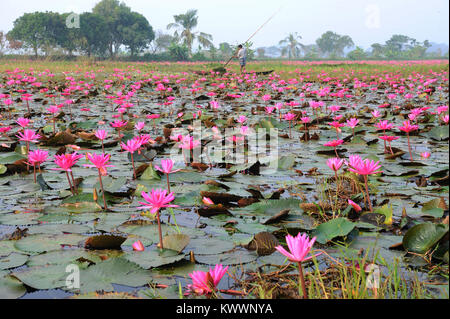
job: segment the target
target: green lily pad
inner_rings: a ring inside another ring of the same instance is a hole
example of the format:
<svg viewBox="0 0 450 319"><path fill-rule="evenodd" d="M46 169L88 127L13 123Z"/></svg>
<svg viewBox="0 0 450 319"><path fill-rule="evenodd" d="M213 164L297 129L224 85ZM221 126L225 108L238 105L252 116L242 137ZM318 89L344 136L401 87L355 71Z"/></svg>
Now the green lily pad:
<svg viewBox="0 0 450 319"><path fill-rule="evenodd" d="M38 223L37 219L43 215L39 213L18 213L16 214L4 214L0 215L0 224L7 225L15 226L24 225L31 225L38 224Z"/></svg>
<svg viewBox="0 0 450 319"><path fill-rule="evenodd" d="M435 198L430 201L426 202L423 206L421 211L423 216L431 216L435 218L440 218L444 215L444 210L441 206L441 199L439 198Z"/></svg>
<svg viewBox="0 0 450 319"><path fill-rule="evenodd" d="M10 255L3 257L0 258L0 270L2 270L14 268L18 267L24 264L28 260L28 256L26 255L21 254L17 253L11 253Z"/></svg>
<svg viewBox="0 0 450 319"><path fill-rule="evenodd" d="M402 242L405 249L412 252L422 254L426 252L435 246L439 241L448 231L448 225L440 224L427 223L423 223L414 226L408 230L404 237Z"/></svg>
<svg viewBox="0 0 450 319"><path fill-rule="evenodd" d="M22 251L27 252L33 252L38 253L48 251L57 250L61 249L61 245L76 245L85 238L80 235L74 234L56 235L38 234L25 237L19 240L15 244L15 248Z"/></svg>
<svg viewBox="0 0 450 319"><path fill-rule="evenodd" d="M69 233L80 234L89 232L91 229L89 226L77 224L43 224L29 227L28 234L58 234Z"/></svg>
<svg viewBox="0 0 450 319"><path fill-rule="evenodd" d="M66 265L51 265L49 266L39 266L31 267L24 269L20 271L14 272L11 275L18 279L26 285L36 289L50 289L59 288L65 286L66 282L66 277L70 274L66 272Z"/></svg>
<svg viewBox="0 0 450 319"><path fill-rule="evenodd" d="M202 264L213 265L217 264L228 265L239 265L249 263L257 259L258 255L255 252L242 249L236 249L236 250L229 252L213 255L195 255L196 261Z"/></svg>
<svg viewBox="0 0 450 319"><path fill-rule="evenodd" d="M82 258L86 260L89 260L95 263L101 262L101 258L99 256L89 252L89 251L78 249L80 250L69 250L53 251L37 255L31 256L26 264L29 266L56 265L65 265L73 263L78 259Z"/></svg>
<svg viewBox="0 0 450 319"><path fill-rule="evenodd" d="M195 255L199 254L203 255L208 254L214 255L228 251L234 248L233 242L228 240L223 240L212 237L210 238L200 238L192 239L187 247L186 251L194 251Z"/></svg>
<svg viewBox="0 0 450 319"><path fill-rule="evenodd" d="M170 249L158 250L133 251L125 253L124 258L139 265L141 267L145 269L155 268L158 267L175 263L185 258L185 254L180 254L176 251Z"/></svg>
<svg viewBox="0 0 450 319"><path fill-rule="evenodd" d="M26 293L26 289L24 285L16 278L9 276L3 276L5 277L0 277L0 299L16 299L22 296Z"/></svg>
<svg viewBox="0 0 450 319"><path fill-rule="evenodd" d="M445 140L449 138L449 126L447 125L445 126L439 126L435 127L428 132L427 135L433 139L438 141Z"/></svg>
<svg viewBox="0 0 450 319"><path fill-rule="evenodd" d="M341 218L336 218L322 224L317 227L313 232L313 236L317 236L317 242L324 244L336 237L345 236L347 235L354 229L355 225L354 223L345 218L339 217Z"/></svg>
<svg viewBox="0 0 450 319"><path fill-rule="evenodd" d="M182 234L170 234L172 235L165 236L163 239L163 247L166 249L170 249L178 252L181 253L185 247L189 244L190 238L188 235Z"/></svg>
<svg viewBox="0 0 450 319"><path fill-rule="evenodd" d="M80 287L79 292L84 293L102 290L106 292L114 291L113 283L116 284L137 287L145 285L150 282L152 277L150 273L140 267L136 264L121 257L116 258L110 258L105 261L89 267L80 271Z"/></svg>

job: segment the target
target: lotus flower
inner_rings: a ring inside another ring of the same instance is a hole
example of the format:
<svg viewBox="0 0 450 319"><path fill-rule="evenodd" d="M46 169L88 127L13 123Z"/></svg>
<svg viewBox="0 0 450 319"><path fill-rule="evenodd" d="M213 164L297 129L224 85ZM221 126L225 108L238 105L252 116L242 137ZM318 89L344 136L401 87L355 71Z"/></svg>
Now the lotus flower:
<svg viewBox="0 0 450 319"><path fill-rule="evenodd" d="M137 241L132 244L133 250L138 251L144 251L145 249L145 248L141 241L139 240Z"/></svg>
<svg viewBox="0 0 450 319"><path fill-rule="evenodd" d="M375 161L368 159L363 160L365 161L358 161L360 162L354 164L354 166L349 168L349 170L363 176L364 177L366 192L370 210L370 212L374 212L373 211L368 188L368 180L367 176L370 175L375 174L383 172L379 170L381 166L379 165L379 161L375 162Z"/></svg>
<svg viewBox="0 0 450 319"><path fill-rule="evenodd" d="M167 190L157 189L156 190L152 189L149 193L142 192L141 194L143 198L146 202L138 202L144 206L137 207L140 209L150 209L151 214L156 214L158 223L159 237L160 241L159 245L162 250L163 248L162 233L161 229L160 216L159 210L162 208L180 207L178 205L168 204L174 200L174 196L172 192L167 195Z"/></svg>
<svg viewBox="0 0 450 319"><path fill-rule="evenodd" d="M310 240L306 234L301 235L299 232L296 237L290 236L292 235L287 235L285 239L289 249L289 252L284 249L281 245L275 247L276 250L285 256L289 259L289 261L298 263L299 269L299 275L302 286L303 294L303 298L307 298L306 288L303 273L303 271L301 263L319 255L320 253L313 256L306 257L309 253L316 239L316 236Z"/></svg>
<svg viewBox="0 0 450 319"><path fill-rule="evenodd" d="M155 165L155 169L165 174L166 174L167 183L168 185L168 190L170 194L170 187L169 174L174 173L180 171L179 169L175 170L173 170L172 171L174 163L171 159L163 160L165 159L161 160L161 167L160 167L157 165Z"/></svg>
<svg viewBox="0 0 450 319"><path fill-rule="evenodd" d="M105 194L103 185L102 180L102 176L106 176L107 174L107 169L108 167L112 167L114 166L109 164L110 159L110 155L108 154L102 154L100 155L87 153L87 159L94 165L86 164L82 166L89 167L96 167L98 170L99 180L103 198L104 205L104 209L107 210L107 206Z"/></svg>
<svg viewBox="0 0 450 319"><path fill-rule="evenodd" d="M352 201L353 200L348 199L348 204L351 205L356 212L360 212L362 209L359 205Z"/></svg>
<svg viewBox="0 0 450 319"><path fill-rule="evenodd" d="M188 289L193 292L199 295L210 294L214 291L216 291L218 285L221 280L225 274L228 268L228 266L224 268L221 264L217 264L213 269L210 268L209 272L198 271L194 271L188 275L192 278L192 285L188 285Z"/></svg>

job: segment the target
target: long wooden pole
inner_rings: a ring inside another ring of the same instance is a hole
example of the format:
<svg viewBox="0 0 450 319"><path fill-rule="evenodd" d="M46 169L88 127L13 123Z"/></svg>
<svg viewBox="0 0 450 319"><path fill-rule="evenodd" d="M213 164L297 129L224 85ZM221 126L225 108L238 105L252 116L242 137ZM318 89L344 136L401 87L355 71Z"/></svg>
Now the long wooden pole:
<svg viewBox="0 0 450 319"><path fill-rule="evenodd" d="M281 10L282 6L280 6L278 10L266 21L243 43L246 43L250 41L266 24L272 20L275 15ZM232 59L233 59L234 55L227 61L227 63L223 66L225 67L229 64Z"/></svg>

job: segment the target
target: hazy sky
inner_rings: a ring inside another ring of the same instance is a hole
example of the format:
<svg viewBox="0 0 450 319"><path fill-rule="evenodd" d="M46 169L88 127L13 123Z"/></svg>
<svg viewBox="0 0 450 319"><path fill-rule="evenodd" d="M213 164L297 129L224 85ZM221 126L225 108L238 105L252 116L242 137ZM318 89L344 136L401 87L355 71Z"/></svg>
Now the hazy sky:
<svg viewBox="0 0 450 319"><path fill-rule="evenodd" d="M351 36L355 44L368 48L374 42L384 43L393 34L404 34L420 41L427 39L433 42L448 43L449 33L449 0L292 0L167 0L125 0L126 5L145 16L155 30L166 30L167 23L173 22L173 15L183 13L190 9L198 9L199 22L197 30L212 34L216 47L221 41L236 44L244 41L275 12L282 6L277 15L252 39L254 47L274 45L291 32L298 32L302 37L302 43L311 44L323 33L330 30ZM0 30L9 31L13 26L13 21L24 13L38 11L74 12L79 13L90 11L99 0L0 0Z"/></svg>

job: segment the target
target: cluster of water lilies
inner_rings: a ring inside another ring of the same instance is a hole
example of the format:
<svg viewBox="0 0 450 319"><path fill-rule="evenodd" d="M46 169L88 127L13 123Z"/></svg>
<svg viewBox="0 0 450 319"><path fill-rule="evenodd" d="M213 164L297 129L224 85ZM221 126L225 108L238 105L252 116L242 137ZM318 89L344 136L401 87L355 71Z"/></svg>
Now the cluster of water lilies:
<svg viewBox="0 0 450 319"><path fill-rule="evenodd" d="M111 109L111 120L100 119L97 123L106 127L95 129L92 133L101 144L101 154L90 151L80 153L81 148L76 145L64 145L73 149L73 153L58 152L54 155L51 170L64 172L71 194L78 194L78 183L74 175L74 167L83 157L87 160L83 167L95 168L102 194L104 211L108 211L107 200L102 178L108 175L108 169L114 167L111 163L112 153L106 153L108 139L113 138L117 139L120 151L130 156L132 179L138 180L137 155L145 156L146 149L159 143L157 136L158 122L162 119L181 125L185 120L219 118L219 112L227 110L228 104L219 100L219 96L229 101L239 101L250 97L264 106L252 111L251 115L264 116L284 130L282 137L292 141L299 138L299 133L303 132L300 142L328 147L332 156L323 161L329 168L334 176L337 194L345 188L339 173L345 171L364 181L364 205L356 199L345 198L346 202L358 213L364 210L374 211L370 191L374 192L369 176L383 173L382 166L386 167L382 160L375 160L365 154L345 154L342 146L352 139L356 140L362 126L376 131L376 141L383 140L383 152L386 156L395 154L393 143L398 140L407 142L409 161L414 162L413 149L416 142L414 135L425 128L421 120L433 116L438 126L449 125L448 105L411 107L409 101L424 94L427 98L432 78L445 75L430 75L425 78L411 76L405 80L394 74L378 75L369 80L353 79L353 87L376 91L389 84L390 89L385 90L383 103L378 103L376 109L368 111L351 104L353 96L345 85L351 80L349 73L338 79L325 72L319 74L322 86L316 90L308 80L311 75L298 72L294 77L284 80L275 74L263 80L254 75L219 75L211 73L212 85L206 87L207 78L199 78L189 85L187 72L174 75L146 74L141 80L133 82L130 74L117 70L112 77L118 81L130 80L133 84L116 86L116 82L109 78L104 81L103 92L109 104L105 108ZM7 133L17 127L16 138L25 144L26 165L33 168L33 180L38 183L37 173L42 173L42 165L50 159L49 151L37 148L33 145L42 139L42 132L31 129L33 114L30 105L34 95L40 94L53 101L52 105L45 107L46 115L52 124L48 132L58 133L58 118L62 117L61 112L66 111L71 118L77 105L76 98L80 95L88 95L94 85L67 76L65 89L53 92L43 88L36 78L28 84L39 89L21 92L20 99L26 103L27 115L20 117L11 125L0 125L0 134L11 140ZM173 168L178 164L169 158L163 158L153 167L164 175L167 186L140 193L142 198L137 209L149 212L157 221L159 237L158 249L164 249L161 215L164 210L179 207L173 203L176 195L171 189L171 175L181 170ZM308 296L302 263L320 255L312 252L316 237L310 238L304 233L299 233L295 236L288 235L284 238L288 248L279 245L274 248L298 267L299 281L304 299ZM193 282L187 286L189 294L213 296L218 295L220 283L230 267L215 263L208 271L193 271L189 275ZM172 127L164 139L165 143L174 142L182 152L185 166L192 166L193 151L203 146L202 141L190 133L179 133ZM234 108L228 126L236 126L239 132L229 138L234 147L245 140L250 131L258 124L248 113L244 114L240 108ZM202 93L208 97L208 102L202 105L199 101L192 100L192 116L178 109L177 94ZM160 99L158 104L145 109L145 114L132 114L143 101L136 96L145 88L151 86ZM0 94L0 104L8 111L8 117L13 117L11 110L16 102L10 94ZM12 90L24 84L24 79L18 76L20 72L11 72L6 87ZM308 132L320 132L319 123L324 123L325 131L329 130L328 140L316 141ZM220 130L216 122L211 125L212 139L220 139ZM397 121L387 116L388 112L404 112L404 118ZM144 244L138 240L131 245L135 251L146 251ZM235 82L249 87L249 92L235 92L238 86ZM278 93L289 93L292 99L281 102ZM216 205L211 198L203 197L202 202L208 206ZM82 105L79 109L83 112L90 112L95 106ZM147 134L145 118L151 122L151 129L155 134ZM169 86L172 80L179 85L178 92ZM421 158L426 159L431 156L431 152L421 152ZM125 136L128 131L133 131L133 137ZM120 88L119 92L111 93L113 88ZM44 76L52 78L49 72ZM295 84L299 90L292 89Z"/></svg>

